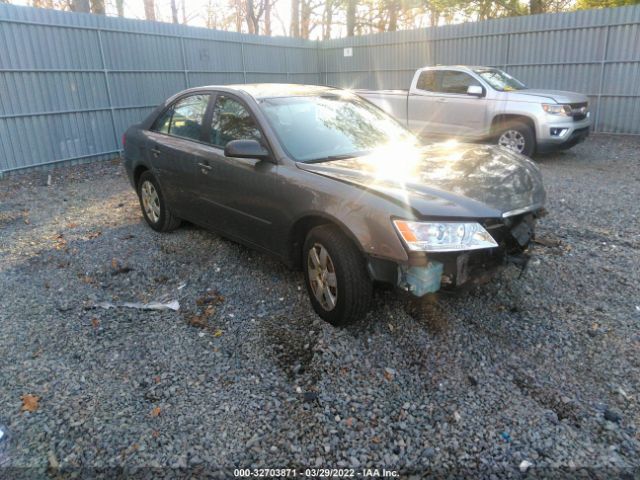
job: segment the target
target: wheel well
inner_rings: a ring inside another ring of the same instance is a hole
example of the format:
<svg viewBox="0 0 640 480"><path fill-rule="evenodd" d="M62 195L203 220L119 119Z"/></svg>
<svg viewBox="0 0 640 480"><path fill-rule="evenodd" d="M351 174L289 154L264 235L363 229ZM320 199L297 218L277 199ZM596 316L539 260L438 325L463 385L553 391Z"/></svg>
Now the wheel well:
<svg viewBox="0 0 640 480"><path fill-rule="evenodd" d="M310 230L321 225L331 225L335 226L345 234L350 240L355 242L359 250L360 247L349 232L342 226L338 223L328 218L317 215L311 215L302 218L296 221L291 230L289 239L290 251L290 261L293 267L299 269L302 267L302 249L307 235Z"/></svg>
<svg viewBox="0 0 640 480"><path fill-rule="evenodd" d="M147 167L143 165L140 165L135 168L133 176L134 180L135 187L137 190L139 181L141 174L149 169Z"/></svg>
<svg viewBox="0 0 640 480"><path fill-rule="evenodd" d="M494 117L492 122L491 129L492 135L497 135L501 127L506 124L517 121L518 122L524 123L530 127L534 136L534 140L536 135L535 124L533 120L527 116L514 114L501 114Z"/></svg>

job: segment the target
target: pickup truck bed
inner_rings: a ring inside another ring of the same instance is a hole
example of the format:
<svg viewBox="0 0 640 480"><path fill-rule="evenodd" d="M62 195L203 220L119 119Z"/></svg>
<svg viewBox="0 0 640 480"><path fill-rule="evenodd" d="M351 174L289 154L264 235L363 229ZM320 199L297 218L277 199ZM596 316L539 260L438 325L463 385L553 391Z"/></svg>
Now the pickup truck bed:
<svg viewBox="0 0 640 480"><path fill-rule="evenodd" d="M367 90L361 89L354 92L362 96L396 118L401 123L407 127L408 109L408 90Z"/></svg>

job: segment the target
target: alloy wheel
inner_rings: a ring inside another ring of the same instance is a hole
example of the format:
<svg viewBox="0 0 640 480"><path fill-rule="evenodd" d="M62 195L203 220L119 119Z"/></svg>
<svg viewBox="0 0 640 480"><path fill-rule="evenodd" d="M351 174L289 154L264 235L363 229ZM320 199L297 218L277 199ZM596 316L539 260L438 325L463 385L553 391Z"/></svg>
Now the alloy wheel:
<svg viewBox="0 0 640 480"><path fill-rule="evenodd" d="M324 310L331 311L336 307L338 294L336 273L333 261L326 248L319 243L315 243L308 253L307 266L308 277L313 294Z"/></svg>
<svg viewBox="0 0 640 480"><path fill-rule="evenodd" d="M505 147L515 151L521 154L525 149L525 139L521 132L514 130L507 130L499 137L498 144Z"/></svg>
<svg viewBox="0 0 640 480"><path fill-rule="evenodd" d="M153 184L146 179L141 186L141 197L144 210L147 216L153 223L157 223L160 217L161 212L159 195Z"/></svg>

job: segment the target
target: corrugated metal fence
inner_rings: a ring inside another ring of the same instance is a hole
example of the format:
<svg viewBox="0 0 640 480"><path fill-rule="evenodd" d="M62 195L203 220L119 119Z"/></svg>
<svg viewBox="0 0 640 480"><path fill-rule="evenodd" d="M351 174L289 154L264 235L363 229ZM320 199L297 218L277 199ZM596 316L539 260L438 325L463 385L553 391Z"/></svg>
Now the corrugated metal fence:
<svg viewBox="0 0 640 480"><path fill-rule="evenodd" d="M532 87L578 91L589 95L594 117L594 129L599 132L640 134L640 6L507 18L481 22L323 41L323 81L328 84L345 87L381 89L407 89L416 68L423 66L441 64L463 64L496 66L506 70Z"/></svg>
<svg viewBox="0 0 640 480"><path fill-rule="evenodd" d="M158 104L171 95L188 87L212 84L262 82L321 83L317 42L296 39L262 37L161 23L149 22L14 6L0 4L0 172L51 163L113 156L119 151L121 134L131 124L141 120Z"/></svg>
<svg viewBox="0 0 640 480"><path fill-rule="evenodd" d="M522 17L317 42L286 38L268 38L160 23L70 13L0 4L0 173L44 164L114 156L120 147L120 136L127 126L140 120L165 98L186 87L210 84L257 82L322 83L347 87L406 88L416 67L433 64L479 64L501 66L534 87L576 90L590 94L598 132L640 134L640 7Z"/></svg>

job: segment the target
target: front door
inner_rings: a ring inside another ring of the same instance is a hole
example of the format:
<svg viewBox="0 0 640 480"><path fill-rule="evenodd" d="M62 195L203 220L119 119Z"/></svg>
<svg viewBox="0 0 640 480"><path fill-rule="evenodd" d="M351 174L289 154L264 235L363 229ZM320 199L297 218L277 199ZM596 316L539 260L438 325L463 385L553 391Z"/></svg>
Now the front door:
<svg viewBox="0 0 640 480"><path fill-rule="evenodd" d="M206 219L206 224L212 228L249 243L271 250L277 250L272 241L283 225L285 216L281 205L277 203L278 166L269 160L231 158L224 155L224 148L229 141L243 139L253 139L264 143L264 137L256 122L246 105L239 99L229 94L225 93L217 96L213 109L211 123L206 136L207 146L202 147L198 190L204 201L212 206L216 214Z"/></svg>
<svg viewBox="0 0 640 480"><path fill-rule="evenodd" d="M423 136L434 135L450 137L475 138L484 134L487 118L487 102L485 97L472 96L467 94L468 87L474 85L481 86L480 82L466 72L452 70L429 70L423 72L419 78L416 87L416 93L409 98L409 120L411 129Z"/></svg>

